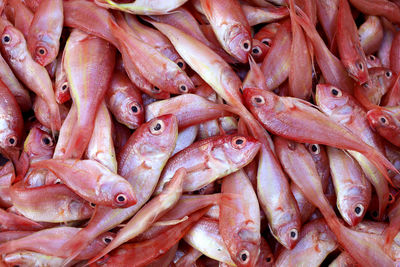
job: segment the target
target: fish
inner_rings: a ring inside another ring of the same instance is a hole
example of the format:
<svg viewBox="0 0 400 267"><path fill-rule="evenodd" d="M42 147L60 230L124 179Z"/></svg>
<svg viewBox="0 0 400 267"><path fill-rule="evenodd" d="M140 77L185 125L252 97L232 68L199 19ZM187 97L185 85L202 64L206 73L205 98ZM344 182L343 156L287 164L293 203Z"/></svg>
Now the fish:
<svg viewBox="0 0 400 267"><path fill-rule="evenodd" d="M15 147L21 145L23 140L22 138L24 123L21 111L16 99L12 93L6 85L0 80L0 99L2 99L0 106L0 124L2 125L0 131L0 147L4 149Z"/></svg>
<svg viewBox="0 0 400 267"><path fill-rule="evenodd" d="M110 83L115 62L115 48L109 43L99 38L75 29L69 37L65 47L64 62L64 68L66 72L73 104L76 105L77 117L75 124L67 145L64 157L65 159L74 158L80 158L85 151L90 140L90 137L93 131L95 118L98 108L107 90Z"/></svg>
<svg viewBox="0 0 400 267"><path fill-rule="evenodd" d="M170 181L174 174L179 168L183 167L187 170L187 174L184 180L183 191L188 192L197 190L214 181L240 169L252 161L260 148L260 143L253 138L239 135L223 135L208 138L194 143L190 146L178 153L170 159L165 167L155 190L155 194L161 193L166 183Z"/></svg>
<svg viewBox="0 0 400 267"><path fill-rule="evenodd" d="M28 50L26 42L21 32L11 25L7 25L2 34L2 50L16 75L26 86L44 100L48 106L50 111L50 116L52 124L51 128L53 132L60 129L61 123L59 108L56 102L51 81L46 69L34 61ZM32 70L26 73L26 69Z"/></svg>
<svg viewBox="0 0 400 267"><path fill-rule="evenodd" d="M227 53L242 63L246 63L248 59L248 55L251 50L252 42L251 44L250 26L238 0L223 0L217 1L201 0L201 6L212 27L215 34L219 42Z"/></svg>
<svg viewBox="0 0 400 267"><path fill-rule="evenodd" d="M27 46L34 60L43 66L46 66L56 59L59 51L60 39L63 27L63 0L41 0L30 25L27 40Z"/></svg>
<svg viewBox="0 0 400 267"><path fill-rule="evenodd" d="M362 48L358 34L357 28L352 16L349 4L347 0L339 0L339 5L337 19L337 28L336 33L338 50L340 55L341 60L347 71L350 77L352 77L357 83L362 84L368 81L369 79L365 53Z"/></svg>
<svg viewBox="0 0 400 267"><path fill-rule="evenodd" d="M73 159L69 160L62 160L53 159L36 162L31 164L31 168L46 168L55 174L64 183L81 197L92 203L118 208L127 208L137 203L135 193L128 181L119 175L115 174L106 167L98 162L93 160L77 160ZM83 183L83 176L85 180Z"/></svg>
<svg viewBox="0 0 400 267"><path fill-rule="evenodd" d="M344 149L354 150L361 153L372 162L385 177L390 181L390 179L387 175L386 168L393 170L395 169L382 153L362 141L349 130L345 128L314 108L309 103L294 98L277 96L270 92L253 88L246 88L243 93L246 105L265 128L275 134L280 136L301 142L322 144ZM306 121L309 126L304 130ZM326 136L329 132L330 137Z"/></svg>

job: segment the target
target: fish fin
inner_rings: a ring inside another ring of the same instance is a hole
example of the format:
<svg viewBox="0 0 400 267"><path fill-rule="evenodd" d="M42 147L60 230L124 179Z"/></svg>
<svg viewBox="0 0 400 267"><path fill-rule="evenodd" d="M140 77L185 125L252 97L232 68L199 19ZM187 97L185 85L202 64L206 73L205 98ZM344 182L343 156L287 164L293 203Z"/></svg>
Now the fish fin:
<svg viewBox="0 0 400 267"><path fill-rule="evenodd" d="M389 169L398 174L400 174L399 172L386 157L374 149L370 149L366 154L363 155L368 159L370 159L375 166L381 173L389 183L392 187L396 188L388 174L387 169Z"/></svg>

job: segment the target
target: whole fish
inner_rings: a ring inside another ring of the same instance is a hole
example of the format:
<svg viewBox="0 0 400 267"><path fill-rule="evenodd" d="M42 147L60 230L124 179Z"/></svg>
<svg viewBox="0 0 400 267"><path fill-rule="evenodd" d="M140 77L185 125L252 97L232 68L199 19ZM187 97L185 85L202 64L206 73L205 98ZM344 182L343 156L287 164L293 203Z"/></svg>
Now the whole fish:
<svg viewBox="0 0 400 267"><path fill-rule="evenodd" d="M127 208L137 203L135 193L128 181L116 174L112 173L109 169L98 162L93 160L59 160L54 159L50 160L45 160L31 164L32 168L47 168L63 181L66 185L83 198L92 203L118 208Z"/></svg>
<svg viewBox="0 0 400 267"><path fill-rule="evenodd" d="M175 9L179 7L184 4L188 0L174 0L166 2L162 0L142 0L134 1L126 3L117 3L121 1L103 0L95 0L94 2L98 5L102 7L120 10L126 12L134 14L143 15L161 15L171 13Z"/></svg>
<svg viewBox="0 0 400 267"><path fill-rule="evenodd" d="M237 135L224 135L205 139L195 143L178 153L172 158L168 162L164 169L155 192L157 195L161 192L167 182L169 182L174 174L179 168L183 167L187 170L187 174L184 180L183 191L188 192L197 190L210 183L231 173L236 171L251 162L259 150L261 144L253 138Z"/></svg>
<svg viewBox="0 0 400 267"><path fill-rule="evenodd" d="M358 34L357 28L352 16L351 12L350 7L347 0L339 0L339 5L337 19L337 30L336 32L338 49L340 56L341 60L347 71L350 77L357 81L357 83L362 84L368 81L368 72L365 53L362 48Z"/></svg>
<svg viewBox="0 0 400 267"><path fill-rule="evenodd" d="M59 49L61 33L63 28L63 0L41 0L37 10L36 10L30 26L27 40L28 48L34 60L43 66L46 66L53 61L57 57Z"/></svg>
<svg viewBox="0 0 400 267"><path fill-rule="evenodd" d="M252 44L251 43L250 26L238 0L221 0L217 1L201 0L201 5L204 12L211 25L218 40L226 52L242 63L246 63L248 60L248 55L251 49Z"/></svg>
<svg viewBox="0 0 400 267"><path fill-rule="evenodd" d="M152 199L141 208L118 233L111 243L90 261L89 264L96 261L114 249L115 249L124 243L134 238L149 228L153 223L155 221L161 217L173 207L179 199L182 193L183 180L186 175L186 170L183 168L178 169L171 181L167 185L161 194Z"/></svg>
<svg viewBox="0 0 400 267"><path fill-rule="evenodd" d="M80 158L83 154L89 142L94 126L95 117L99 106L108 88L111 79L115 61L115 48L107 42L94 36L89 35L78 30L74 30L71 34L66 44L64 58L64 66L69 84L72 100L77 109L77 119L74 126L74 129L69 139L64 158Z"/></svg>
<svg viewBox="0 0 400 267"><path fill-rule="evenodd" d="M125 145L119 153L117 158L118 164L118 173L127 179L136 194L137 203L129 208L121 209L113 209L109 207L105 207L97 206L95 215L91 220L86 228L82 229L77 235L76 238L67 243L63 248L68 254L67 263L77 256L87 245L90 241L95 239L99 235L115 227L135 214L150 198L156 186L162 170L171 154L175 146L178 130L177 120L175 116L169 114L161 116L141 125L131 136Z"/></svg>
<svg viewBox="0 0 400 267"><path fill-rule="evenodd" d="M257 261L260 250L260 210L257 197L249 180L242 169L222 179L221 193L235 194L235 198L231 200L223 197L220 207L219 222L219 230L222 238L231 256L231 259L235 262L237 266L254 266Z"/></svg>
<svg viewBox="0 0 400 267"><path fill-rule="evenodd" d="M113 142L112 137L113 126L110 114L108 110L104 101L99 105L98 111L96 115L95 124L91 138L86 151L86 157L91 160L95 160L97 161L114 173L117 173L117 163L115 151Z"/></svg>
<svg viewBox="0 0 400 267"><path fill-rule="evenodd" d="M59 130L61 126L61 122L59 108L55 100L55 97L51 81L46 69L33 60L27 48L26 42L21 32L12 26L10 25L5 27L4 31L2 34L2 50L11 66L18 77L21 81L47 103L49 108L52 125L52 131ZM29 72L25 71L29 68Z"/></svg>
<svg viewBox="0 0 400 267"><path fill-rule="evenodd" d="M368 16L365 22L359 27L358 32L358 33L360 37L360 42L365 54L372 54L376 52L379 48L381 44L384 35L383 26L379 18L380 17L372 16Z"/></svg>
<svg viewBox="0 0 400 267"><path fill-rule="evenodd" d="M383 154L365 143L358 138L353 133L314 108L308 103L294 98L277 96L270 92L252 88L247 88L243 91L246 104L254 115L255 115L265 128L275 134L294 140L301 142L323 144L343 149L348 149L357 151L373 162L382 174L388 179L386 168L394 170L394 168L388 161ZM304 127L305 123L307 123L306 132Z"/></svg>
<svg viewBox="0 0 400 267"><path fill-rule="evenodd" d="M5 84L0 80L0 99L3 99L0 103L0 124L2 125L0 129L0 147L6 149L10 147L14 147L22 144L22 138L24 123L22 116L21 110L14 96Z"/></svg>
<svg viewBox="0 0 400 267"><path fill-rule="evenodd" d="M6 254L21 250L28 250L53 256L66 257L65 253L58 253L61 252L60 248L80 230L81 228L61 226L63 227L58 227L41 230L30 235L16 240L9 241L0 245L0 251L2 254ZM108 244L114 238L114 234L110 232L111 233L106 233L99 237L86 247L78 257L79 260L89 259Z"/></svg>
<svg viewBox="0 0 400 267"><path fill-rule="evenodd" d="M337 207L343 218L349 225L353 226L358 224L363 218L367 210L371 197L371 187L369 183L366 179L360 167L356 161L344 152L334 148L328 147L327 149L328 153L332 178L335 188L337 199Z"/></svg>
<svg viewBox="0 0 400 267"><path fill-rule="evenodd" d="M93 209L88 202L84 200L71 191L66 185L60 184L47 185L33 188L25 188L20 185L22 184L15 184L10 189L10 193L13 205L19 213L35 221L52 222L64 222L88 219L93 215Z"/></svg>

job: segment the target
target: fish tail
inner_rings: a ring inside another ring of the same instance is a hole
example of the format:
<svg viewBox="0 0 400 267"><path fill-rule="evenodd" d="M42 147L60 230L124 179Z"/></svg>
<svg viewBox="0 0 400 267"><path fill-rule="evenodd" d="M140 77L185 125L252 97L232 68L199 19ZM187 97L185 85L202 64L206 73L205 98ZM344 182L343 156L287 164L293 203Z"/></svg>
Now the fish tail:
<svg viewBox="0 0 400 267"><path fill-rule="evenodd" d="M399 172L385 156L379 152L372 148L366 153L363 153L366 158L371 160L371 161L375 166L381 173L389 183L391 186L395 187L391 179L388 174L387 169L389 169L393 171L398 174L400 174Z"/></svg>

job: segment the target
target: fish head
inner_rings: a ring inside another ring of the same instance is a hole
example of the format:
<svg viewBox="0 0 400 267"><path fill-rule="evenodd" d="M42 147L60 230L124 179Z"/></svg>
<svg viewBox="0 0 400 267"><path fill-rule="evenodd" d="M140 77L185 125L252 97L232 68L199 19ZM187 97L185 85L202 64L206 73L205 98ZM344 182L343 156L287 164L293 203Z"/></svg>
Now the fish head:
<svg viewBox="0 0 400 267"><path fill-rule="evenodd" d="M104 189L105 188L107 188L111 187L111 195L113 202L113 206L115 207L122 208L126 208L136 204L137 201L135 193L132 187L128 181L124 180L117 179L121 181L118 182L113 181L111 184L105 185ZM107 190L102 190L103 192L107 192Z"/></svg>
<svg viewBox="0 0 400 267"><path fill-rule="evenodd" d="M195 87L192 81L186 74L183 70L178 72L174 80L178 87L177 90L180 94L185 94L189 93L193 91Z"/></svg>
<svg viewBox="0 0 400 267"><path fill-rule="evenodd" d="M55 143L51 135L46 132L42 130L38 127L34 126L31 129L24 143L24 151L27 153L31 160L34 159L38 159L43 160L51 158L53 154L55 146Z"/></svg>
<svg viewBox="0 0 400 267"><path fill-rule="evenodd" d="M128 127L132 129L136 129L143 123L144 119L144 110L142 104L135 100L134 97L128 97L123 100L122 105L122 113L117 116L121 116L123 120Z"/></svg>
<svg viewBox="0 0 400 267"><path fill-rule="evenodd" d="M385 136L389 136L396 133L397 125L396 121L391 114L391 113L381 108L371 109L367 114L367 118L369 123L371 127L382 134L383 132Z"/></svg>
<svg viewBox="0 0 400 267"><path fill-rule="evenodd" d="M274 94L274 93L267 91L255 88L245 88L243 91L243 95L245 104L252 112L253 113L259 113L259 112L263 113L272 112L276 107L279 101L279 97Z"/></svg>
<svg viewBox="0 0 400 267"><path fill-rule="evenodd" d="M300 230L300 223L295 220L294 221L284 224L280 227L277 229L272 229L270 225L271 234L279 241L278 242L288 249L292 249L296 245L299 240Z"/></svg>
<svg viewBox="0 0 400 267"><path fill-rule="evenodd" d="M239 240L235 257L234 258L232 254L232 259L236 264L238 266L255 266L259 256L260 252L260 234L250 229L241 229L238 233Z"/></svg>
<svg viewBox="0 0 400 267"><path fill-rule="evenodd" d="M369 75L367 65L364 60L361 60L361 58L350 62L347 63L349 64L345 64L348 74L360 84L362 84L368 81L369 79Z"/></svg>
<svg viewBox="0 0 400 267"><path fill-rule="evenodd" d="M58 104L62 104L69 100L71 98L70 96L69 85L67 81L65 81L65 82L57 86L55 90L55 94L56 100Z"/></svg>
<svg viewBox="0 0 400 267"><path fill-rule="evenodd" d="M228 135L223 143L224 154L228 157L230 162L236 166L244 166L251 162L254 158L260 149L261 143L255 139L251 137L239 135Z"/></svg>
<svg viewBox="0 0 400 267"><path fill-rule="evenodd" d="M327 84L318 84L316 88L316 95L315 99L318 106L320 106L323 111L330 116L336 113L351 112L351 110L345 108L349 106L349 94L345 92L334 86Z"/></svg>
<svg viewBox="0 0 400 267"><path fill-rule="evenodd" d="M10 56L12 58L21 58L19 57L25 56L24 49L25 51L24 46L26 42L23 35L19 30L14 27L10 25L9 25L5 27L1 37L1 40L3 48L6 52L6 54Z"/></svg>
<svg viewBox="0 0 400 267"><path fill-rule="evenodd" d="M232 56L233 56L242 63L247 63L248 59L249 52L251 51L252 45L252 39L249 31L242 25L232 25L230 32L229 30L229 35L227 38L227 45L229 50L232 54Z"/></svg>
<svg viewBox="0 0 400 267"><path fill-rule="evenodd" d="M382 93L386 93L388 89L392 87L396 81L397 77L389 68L379 67L375 67L377 68L372 68L368 69L371 82L372 88L376 88Z"/></svg>
<svg viewBox="0 0 400 267"><path fill-rule="evenodd" d="M366 203L366 200L361 198L362 197L353 196L355 197L350 197L343 200L340 204L338 203L343 218L350 226L354 226L358 224L358 223L362 221L364 216L367 211L368 205L370 203Z"/></svg>
<svg viewBox="0 0 400 267"><path fill-rule="evenodd" d="M366 57L367 63L367 67L369 68L378 67L382 67L382 63L381 63L380 59L371 54Z"/></svg>
<svg viewBox="0 0 400 267"><path fill-rule="evenodd" d="M58 53L58 47L56 43L48 37L47 37L46 33L40 33L36 36L35 36L33 41L32 42L28 42L28 48L31 54L33 59L40 64L40 65L45 66L52 62L56 57Z"/></svg>

